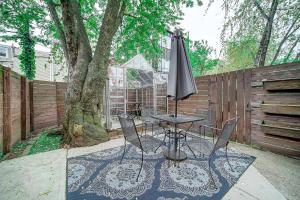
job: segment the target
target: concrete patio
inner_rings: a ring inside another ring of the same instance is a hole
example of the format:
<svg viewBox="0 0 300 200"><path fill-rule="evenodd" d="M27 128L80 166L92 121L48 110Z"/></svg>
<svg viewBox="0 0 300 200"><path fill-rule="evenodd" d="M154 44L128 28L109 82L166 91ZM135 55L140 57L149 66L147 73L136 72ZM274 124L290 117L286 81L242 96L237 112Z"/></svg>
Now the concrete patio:
<svg viewBox="0 0 300 200"><path fill-rule="evenodd" d="M67 158L81 155L123 145L123 138L118 138L95 146L89 147L69 149L62 149L23 157L6 161L0 163L0 200L22 199L42 200L62 200L66 199L66 164ZM300 171L300 161L273 154L268 152L258 151L242 145L232 144L229 146L244 152L253 155L257 157L256 161L251 165L238 181L222 199L245 199L250 200L259 199L263 200L288 199L299 199L299 191L293 190L299 186L299 174L295 173ZM291 188L284 188L278 180L278 186L276 183L276 173L281 170L283 165L293 165L290 171L285 170L285 173L288 173L292 179L288 185L295 185ZM268 180L260 173L264 164L269 164L264 166L265 174L270 175ZM278 158L285 159L273 172L273 165L278 164ZM270 181L275 184L275 188ZM273 158L274 163L271 163Z"/></svg>

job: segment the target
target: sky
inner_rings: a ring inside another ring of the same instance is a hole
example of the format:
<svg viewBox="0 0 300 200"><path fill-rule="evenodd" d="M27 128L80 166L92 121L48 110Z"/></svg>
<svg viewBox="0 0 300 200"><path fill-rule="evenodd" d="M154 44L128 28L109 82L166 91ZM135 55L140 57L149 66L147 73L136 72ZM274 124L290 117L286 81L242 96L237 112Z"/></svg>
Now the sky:
<svg viewBox="0 0 300 200"><path fill-rule="evenodd" d="M222 27L224 17L224 13L221 7L223 1L215 1L208 10L206 14L205 13L207 6L208 1L204 1L204 5L200 6L195 6L191 8L184 8L183 10L185 15L179 27L182 28L186 31L189 32L189 36L191 40L207 40L209 46L213 47L218 53L221 47L220 42L220 35Z"/></svg>

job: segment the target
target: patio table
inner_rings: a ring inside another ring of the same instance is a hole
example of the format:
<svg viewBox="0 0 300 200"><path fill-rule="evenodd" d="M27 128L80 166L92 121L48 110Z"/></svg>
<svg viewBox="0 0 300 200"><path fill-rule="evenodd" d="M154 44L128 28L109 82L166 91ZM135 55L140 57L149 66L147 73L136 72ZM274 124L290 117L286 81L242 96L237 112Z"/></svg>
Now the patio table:
<svg viewBox="0 0 300 200"><path fill-rule="evenodd" d="M191 123L204 120L204 118L195 117L193 116L179 115L176 117L168 115L151 115L152 118L167 122L175 127L174 131L171 132L169 136L170 137L174 138L174 149L166 151L164 151L164 155L167 159L177 161L182 161L186 159L187 157L186 153L180 150L178 150L178 140L184 138L184 136L178 132L177 131L177 125L187 123Z"/></svg>

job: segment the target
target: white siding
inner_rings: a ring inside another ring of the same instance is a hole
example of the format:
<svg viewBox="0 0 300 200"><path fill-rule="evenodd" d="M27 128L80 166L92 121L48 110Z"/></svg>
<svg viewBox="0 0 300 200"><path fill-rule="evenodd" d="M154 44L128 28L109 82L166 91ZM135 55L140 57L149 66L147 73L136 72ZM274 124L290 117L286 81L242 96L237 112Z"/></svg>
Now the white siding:
<svg viewBox="0 0 300 200"><path fill-rule="evenodd" d="M38 51L36 49L36 71L35 80L54 81L60 82L64 82L66 80L67 70L65 67L61 70L58 70L62 67L61 66L57 66L50 63L50 56L48 52ZM19 52L20 54L20 49L16 47L12 47L7 45L0 45L8 48L8 58L6 58L0 57L0 63L4 66L9 67L14 71L20 74L23 74L19 66L20 66L20 61L18 58ZM56 73L59 71L61 73Z"/></svg>

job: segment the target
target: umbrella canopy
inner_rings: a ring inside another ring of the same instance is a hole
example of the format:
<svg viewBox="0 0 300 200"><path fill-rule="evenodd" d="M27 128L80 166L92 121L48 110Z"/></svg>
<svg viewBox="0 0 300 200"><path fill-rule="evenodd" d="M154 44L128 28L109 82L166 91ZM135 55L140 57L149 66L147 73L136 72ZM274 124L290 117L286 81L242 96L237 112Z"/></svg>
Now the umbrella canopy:
<svg viewBox="0 0 300 200"><path fill-rule="evenodd" d="M197 89L194 78L193 78L191 66L188 58L187 53L184 42L184 39L181 31L177 30L175 32L171 42L170 68L168 76L167 95L168 97L172 97L175 100L182 100L189 97L191 95L197 93Z"/></svg>

